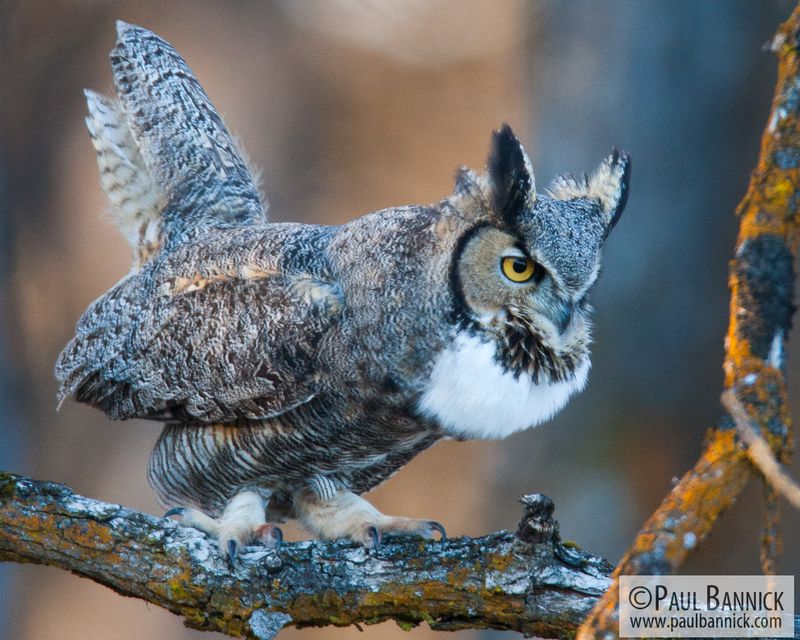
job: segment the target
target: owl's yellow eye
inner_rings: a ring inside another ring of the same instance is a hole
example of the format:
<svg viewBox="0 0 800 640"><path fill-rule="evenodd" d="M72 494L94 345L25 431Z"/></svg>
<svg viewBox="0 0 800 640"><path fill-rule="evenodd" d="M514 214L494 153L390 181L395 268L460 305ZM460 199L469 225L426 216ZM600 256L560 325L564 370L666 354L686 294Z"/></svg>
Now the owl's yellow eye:
<svg viewBox="0 0 800 640"><path fill-rule="evenodd" d="M506 256L501 258L501 269L504 276L513 282L518 283L525 283L532 279L536 273L538 265L528 258L521 256Z"/></svg>

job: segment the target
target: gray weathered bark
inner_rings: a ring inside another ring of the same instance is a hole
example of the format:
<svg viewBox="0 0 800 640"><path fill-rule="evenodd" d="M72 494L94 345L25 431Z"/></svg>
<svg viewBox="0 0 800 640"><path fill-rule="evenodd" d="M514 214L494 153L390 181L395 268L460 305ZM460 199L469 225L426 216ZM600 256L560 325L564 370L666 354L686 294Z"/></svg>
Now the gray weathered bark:
<svg viewBox="0 0 800 640"><path fill-rule="evenodd" d="M532 635L559 638L572 637L578 625L608 586L611 566L600 558L560 543L551 500L539 494L524 497L524 517L516 534L503 531L479 538L448 539L443 543L410 538L389 538L376 554L347 542L304 542L285 545L277 555L262 548L248 547L234 571L227 566L216 544L199 531L123 507L79 496L65 486L0 472L0 560L37 563L61 567L105 585L125 595L141 598L181 615L188 626L249 638L270 639L284 626L371 624L392 618L405 628L426 621L435 629L490 628L516 630Z"/></svg>

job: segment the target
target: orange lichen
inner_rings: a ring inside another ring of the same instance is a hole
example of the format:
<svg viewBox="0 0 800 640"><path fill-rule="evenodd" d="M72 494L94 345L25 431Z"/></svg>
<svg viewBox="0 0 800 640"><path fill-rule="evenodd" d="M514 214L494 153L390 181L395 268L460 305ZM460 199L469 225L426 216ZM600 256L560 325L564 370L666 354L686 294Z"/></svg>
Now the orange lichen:
<svg viewBox="0 0 800 640"><path fill-rule="evenodd" d="M75 523L68 527L62 528L62 534L66 539L75 544L84 548L91 549L97 553L112 549L115 541L110 529L107 525L90 520L86 520L79 523Z"/></svg>
<svg viewBox="0 0 800 640"><path fill-rule="evenodd" d="M374 623L397 617L398 610L404 611L398 623L413 627L422 622L435 623L441 618L447 618L469 609L480 610L480 623L471 626L502 627L519 629L525 608L524 598L513 597L490 590L465 588L461 596L455 598L452 586L436 580L430 580L411 585L393 585L375 592L362 593L354 603L340 594L330 591L319 594L305 594L293 600L286 611L296 619L306 620L303 624L329 624L344 626L360 621ZM463 578L474 577L468 570ZM465 587L456 581L455 586Z"/></svg>
<svg viewBox="0 0 800 640"><path fill-rule="evenodd" d="M202 595L203 589L193 584L192 579L191 572L188 567L174 575L165 583L166 589L165 595L172 601L189 603L194 602Z"/></svg>
<svg viewBox="0 0 800 640"><path fill-rule="evenodd" d="M486 563L488 568L495 571L503 573L509 569L513 563L513 559L511 555L507 554L491 554L487 559Z"/></svg>

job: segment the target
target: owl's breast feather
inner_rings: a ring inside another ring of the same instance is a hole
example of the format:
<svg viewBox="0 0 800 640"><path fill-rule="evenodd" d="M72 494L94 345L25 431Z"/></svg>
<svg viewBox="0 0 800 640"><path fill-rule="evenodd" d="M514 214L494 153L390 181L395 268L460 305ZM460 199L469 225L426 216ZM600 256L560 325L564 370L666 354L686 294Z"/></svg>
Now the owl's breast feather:
<svg viewBox="0 0 800 640"><path fill-rule="evenodd" d="M452 436L463 438L492 439L505 437L521 430L535 426L555 415L573 394L583 389L587 381L590 364L588 357L581 361L571 378L558 382L535 382L525 375L515 376L497 361L495 343L462 330L444 351L437 357L426 388L418 404L419 409L426 417L434 419Z"/></svg>

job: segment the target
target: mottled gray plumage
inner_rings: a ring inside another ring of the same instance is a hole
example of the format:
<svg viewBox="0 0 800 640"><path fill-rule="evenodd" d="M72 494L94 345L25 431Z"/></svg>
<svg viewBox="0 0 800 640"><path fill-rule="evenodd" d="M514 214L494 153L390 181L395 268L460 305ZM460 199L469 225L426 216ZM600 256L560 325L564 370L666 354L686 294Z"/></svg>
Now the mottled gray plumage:
<svg viewBox="0 0 800 640"><path fill-rule="evenodd" d="M486 174L460 170L454 194L436 205L397 207L367 215L339 227L269 223L252 178L235 143L187 65L172 47L150 31L121 23L111 56L119 102L90 92L88 122L103 173L103 185L136 257L131 273L88 308L58 362L59 396L89 403L117 419L140 417L168 421L151 459L150 479L164 503L200 509L188 521L226 540L247 542L267 507L270 519L296 515L316 535L378 541L380 529L430 534L433 525L384 516L355 496L373 487L441 437L500 437L546 420L583 386L588 369L589 309L586 294L598 272L601 245L624 205L629 167L627 156L614 154L588 179L559 178L546 195L536 194L529 160L508 126L495 133Z"/></svg>
<svg viewBox="0 0 800 640"><path fill-rule="evenodd" d="M176 243L210 229L224 229L267 222L266 214L252 177L217 111L185 62L172 46L151 32L119 22L117 43L110 56L117 93L127 117L127 123L138 145L146 166L167 197L166 205L162 212L164 241Z"/></svg>

